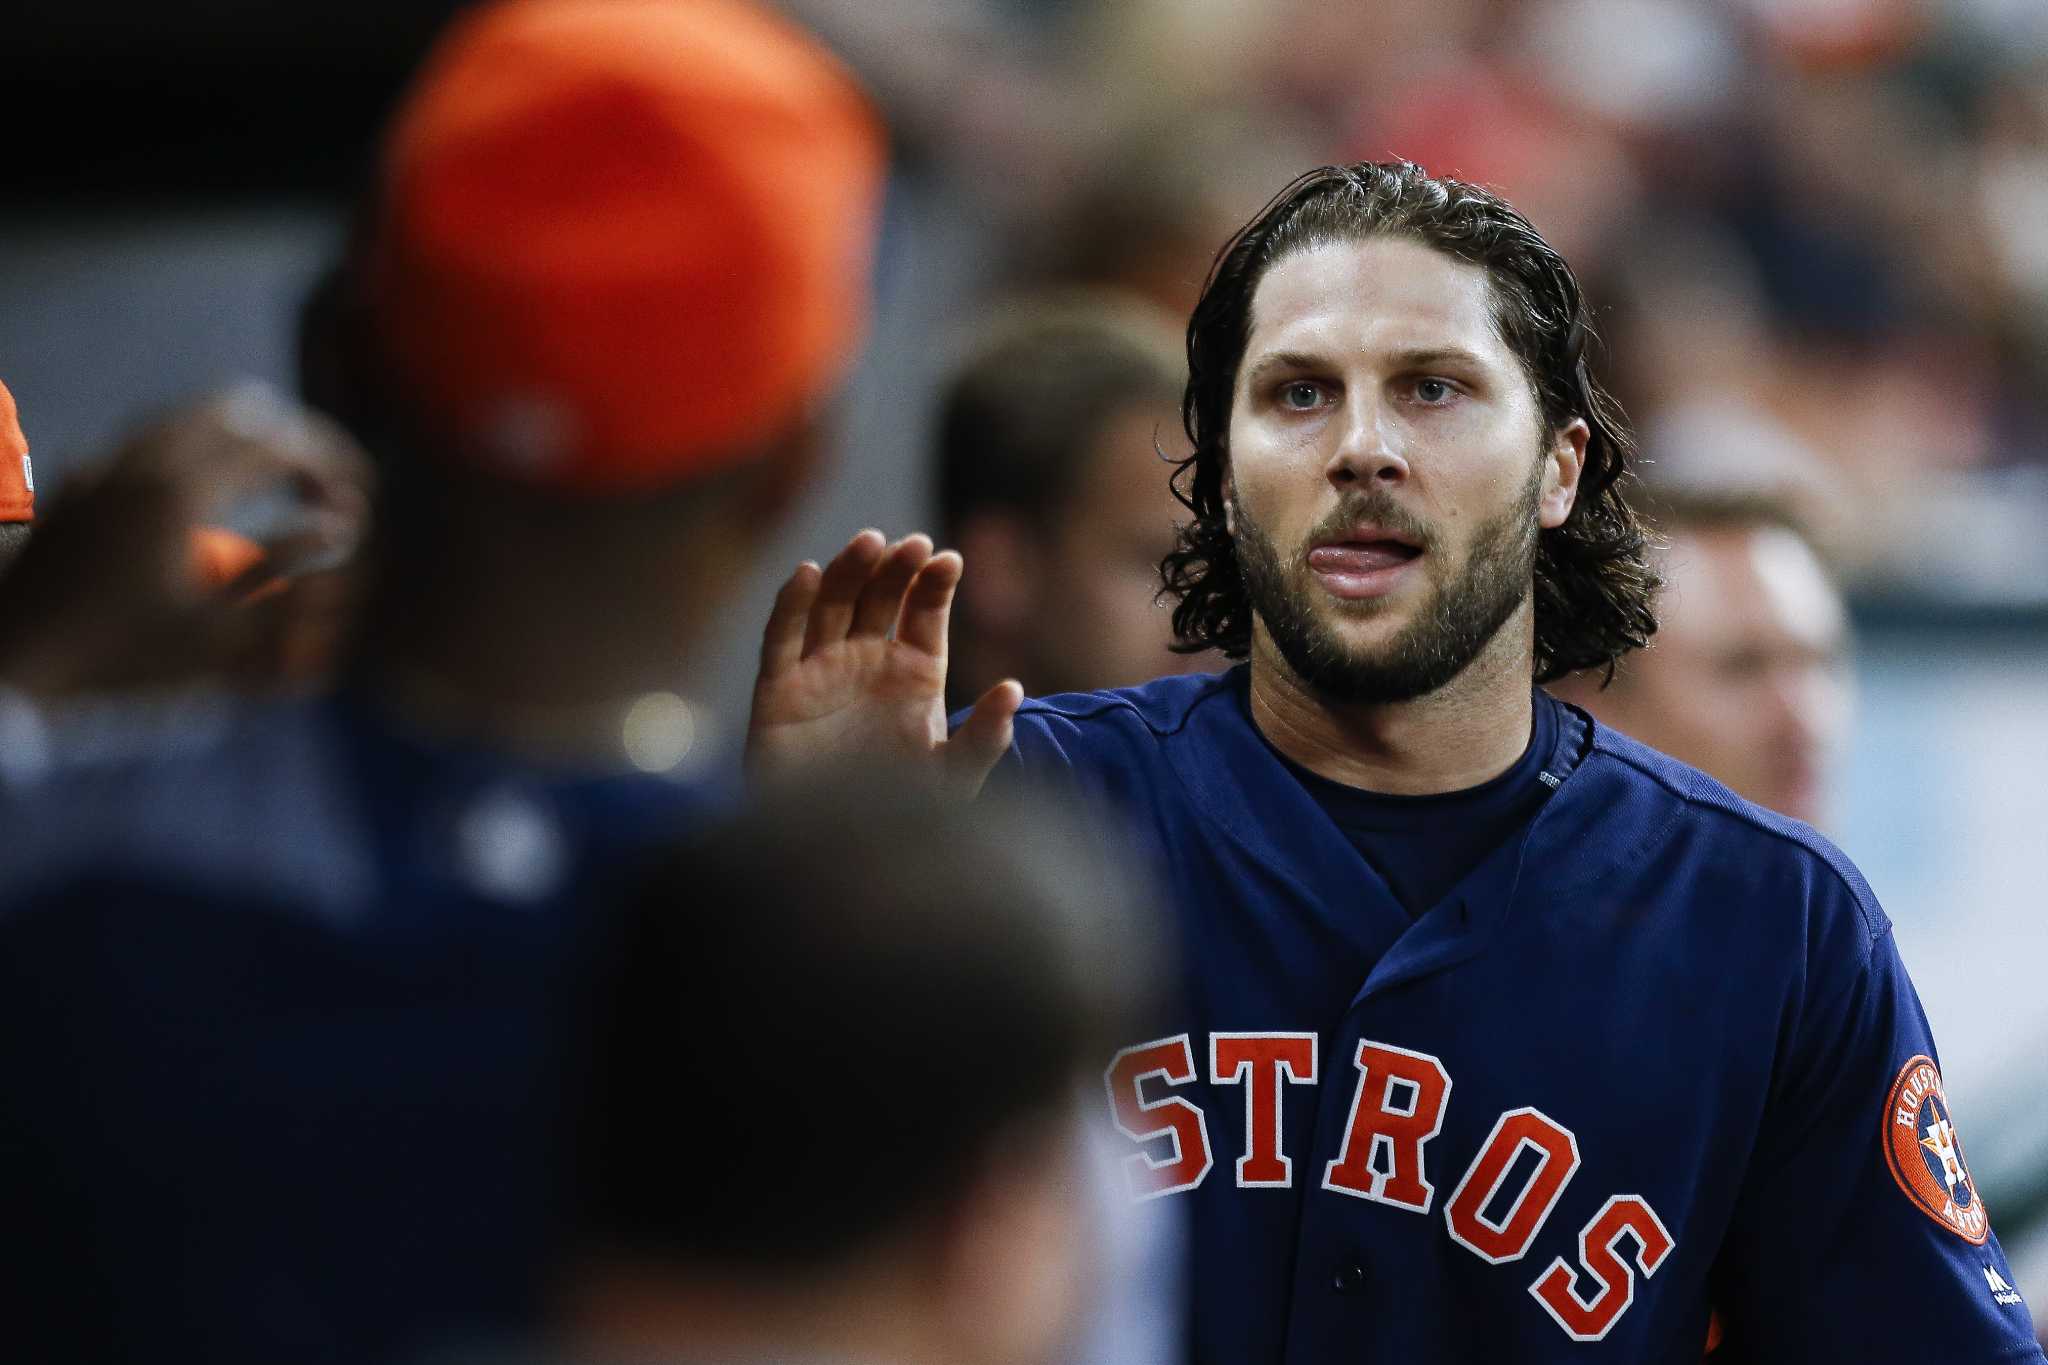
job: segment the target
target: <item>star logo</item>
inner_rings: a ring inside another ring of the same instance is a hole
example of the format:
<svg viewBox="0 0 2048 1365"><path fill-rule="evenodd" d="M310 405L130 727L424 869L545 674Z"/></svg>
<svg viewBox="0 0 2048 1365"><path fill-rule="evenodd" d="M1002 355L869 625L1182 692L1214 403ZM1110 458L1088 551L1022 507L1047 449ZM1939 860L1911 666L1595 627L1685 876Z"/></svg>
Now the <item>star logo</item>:
<svg viewBox="0 0 2048 1365"><path fill-rule="evenodd" d="M1920 1145L1932 1153L1939 1164L1947 1188L1952 1200L1958 1184L1967 1179L1958 1157L1953 1124L1945 1117L1939 1117L1926 1125Z"/></svg>
<svg viewBox="0 0 2048 1365"><path fill-rule="evenodd" d="M1884 1105L1882 1139L1887 1165L1900 1188L1920 1211L1973 1245L1983 1245L1990 1236L1988 1216L1971 1177L1939 1072L1931 1058L1923 1055L1908 1060L1891 1086Z"/></svg>

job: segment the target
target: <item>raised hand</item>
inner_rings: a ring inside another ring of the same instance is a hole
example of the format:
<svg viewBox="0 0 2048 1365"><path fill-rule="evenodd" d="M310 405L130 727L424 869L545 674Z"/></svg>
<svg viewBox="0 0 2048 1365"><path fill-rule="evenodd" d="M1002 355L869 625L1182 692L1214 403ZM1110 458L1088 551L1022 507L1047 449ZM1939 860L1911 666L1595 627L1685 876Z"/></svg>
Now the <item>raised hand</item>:
<svg viewBox="0 0 2048 1365"><path fill-rule="evenodd" d="M748 736L749 764L758 772L772 772L850 753L876 753L933 763L951 785L972 794L1008 747L1023 689L1007 679L983 695L957 733L948 738L944 702L949 617L964 563L955 551L934 552L931 540L920 533L889 545L879 531L858 533L824 569L811 562L801 563L780 590L764 634Z"/></svg>
<svg viewBox="0 0 2048 1365"><path fill-rule="evenodd" d="M206 678L265 688L303 679L287 655L309 653L299 642L313 635L310 654L325 659L348 593L336 564L346 559L368 521L368 460L338 427L264 389L244 388L180 409L143 428L99 468L74 476L45 509L27 545L0 583L0 682L37 697L171 687ZM261 559L225 583L208 581L194 542L195 532L228 513L240 499L265 493L286 494L299 510L293 527L261 547Z"/></svg>

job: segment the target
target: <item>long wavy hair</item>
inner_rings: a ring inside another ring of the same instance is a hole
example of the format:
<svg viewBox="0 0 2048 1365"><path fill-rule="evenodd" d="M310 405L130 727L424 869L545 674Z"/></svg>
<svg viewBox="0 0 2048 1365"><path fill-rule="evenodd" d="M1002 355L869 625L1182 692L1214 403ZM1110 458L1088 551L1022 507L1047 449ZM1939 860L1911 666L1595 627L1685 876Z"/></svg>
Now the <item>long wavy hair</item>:
<svg viewBox="0 0 2048 1365"><path fill-rule="evenodd" d="M1563 525L1539 533L1534 574L1536 682L1613 663L1656 631L1653 601L1660 582L1649 563L1647 530L1623 496L1635 447L1624 414L1592 375L1587 356L1596 339L1587 304L1568 264L1515 208L1484 188L1432 175L1403 161L1319 168L1289 184L1221 250L1189 323L1183 420L1194 451L1172 474L1173 494L1193 514L1160 566L1164 595L1176 600L1173 618L1178 653L1217 648L1231 658L1245 658L1251 642L1252 610L1222 504L1233 393L1249 332L1251 300L1266 271L1289 253L1329 243L1383 236L1407 237L1488 272L1497 326L1533 384L1547 433L1582 418L1590 430L1576 503Z"/></svg>

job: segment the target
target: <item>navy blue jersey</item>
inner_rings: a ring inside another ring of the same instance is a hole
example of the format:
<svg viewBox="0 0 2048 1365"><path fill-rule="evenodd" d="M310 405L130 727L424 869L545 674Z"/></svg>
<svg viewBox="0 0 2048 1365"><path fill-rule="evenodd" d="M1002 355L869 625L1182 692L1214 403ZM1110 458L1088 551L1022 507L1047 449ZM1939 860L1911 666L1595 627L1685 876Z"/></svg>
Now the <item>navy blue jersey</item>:
<svg viewBox="0 0 2048 1365"><path fill-rule="evenodd" d="M1241 667L1223 675L1027 703L1006 768L1077 781L1130 811L1137 842L1158 854L1187 962L1178 1014L1116 1055L1105 1073L1108 1105L1133 1147L1125 1171L1136 1196L1184 1201L1192 1216L1191 1343L1199 1362L1701 1360L1713 1314L1725 1330L1715 1361L2041 1360L2028 1313L1989 1224L1941 1085L1933 1040L1880 908L1853 865L1810 829L1749 805L1702 775L1571 712L1539 767L1546 795L1521 827L1414 917L1251 723Z"/></svg>
<svg viewBox="0 0 2048 1365"><path fill-rule="evenodd" d="M656 778L584 778L406 738L368 708L343 700L236 711L174 753L77 765L4 799L12 846L0 914L0 1334L7 1359L299 1362L385 1359L418 1343L508 1331L535 1308L550 1238L548 1117L557 1109L559 1014L571 998L596 870L695 818L713 793Z"/></svg>

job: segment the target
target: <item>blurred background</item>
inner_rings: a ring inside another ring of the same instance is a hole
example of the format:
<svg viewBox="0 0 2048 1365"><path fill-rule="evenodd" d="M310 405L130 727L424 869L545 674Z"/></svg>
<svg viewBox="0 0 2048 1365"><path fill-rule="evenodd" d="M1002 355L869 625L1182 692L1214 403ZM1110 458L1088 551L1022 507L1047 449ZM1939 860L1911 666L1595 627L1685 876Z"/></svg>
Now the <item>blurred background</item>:
<svg viewBox="0 0 2048 1365"><path fill-rule="evenodd" d="M1611 381L1636 424L1654 478L1794 491L1851 602L1855 711L1820 822L1862 867L1889 911L1935 1027L1976 1173L2029 1296L2048 1296L2048 430L2048 7L2035 0L1239 0L788 0L865 78L885 103L898 149L870 348L845 400L836 470L769 560L695 683L708 715L737 730L771 588L797 557L824 557L864 524L897 534L934 524L932 450L941 386L1001 301L1052 285L1085 284L1148 300L1183 320L1222 241L1294 173L1325 161L1398 156L1503 190L1575 263L1597 308ZM31 0L11 11L0 107L11 135L0 187L0 373L17 397L45 496L137 418L199 390L248 376L292 386L295 311L338 246L382 116L455 3L403 0L281 6L254 0Z"/></svg>

